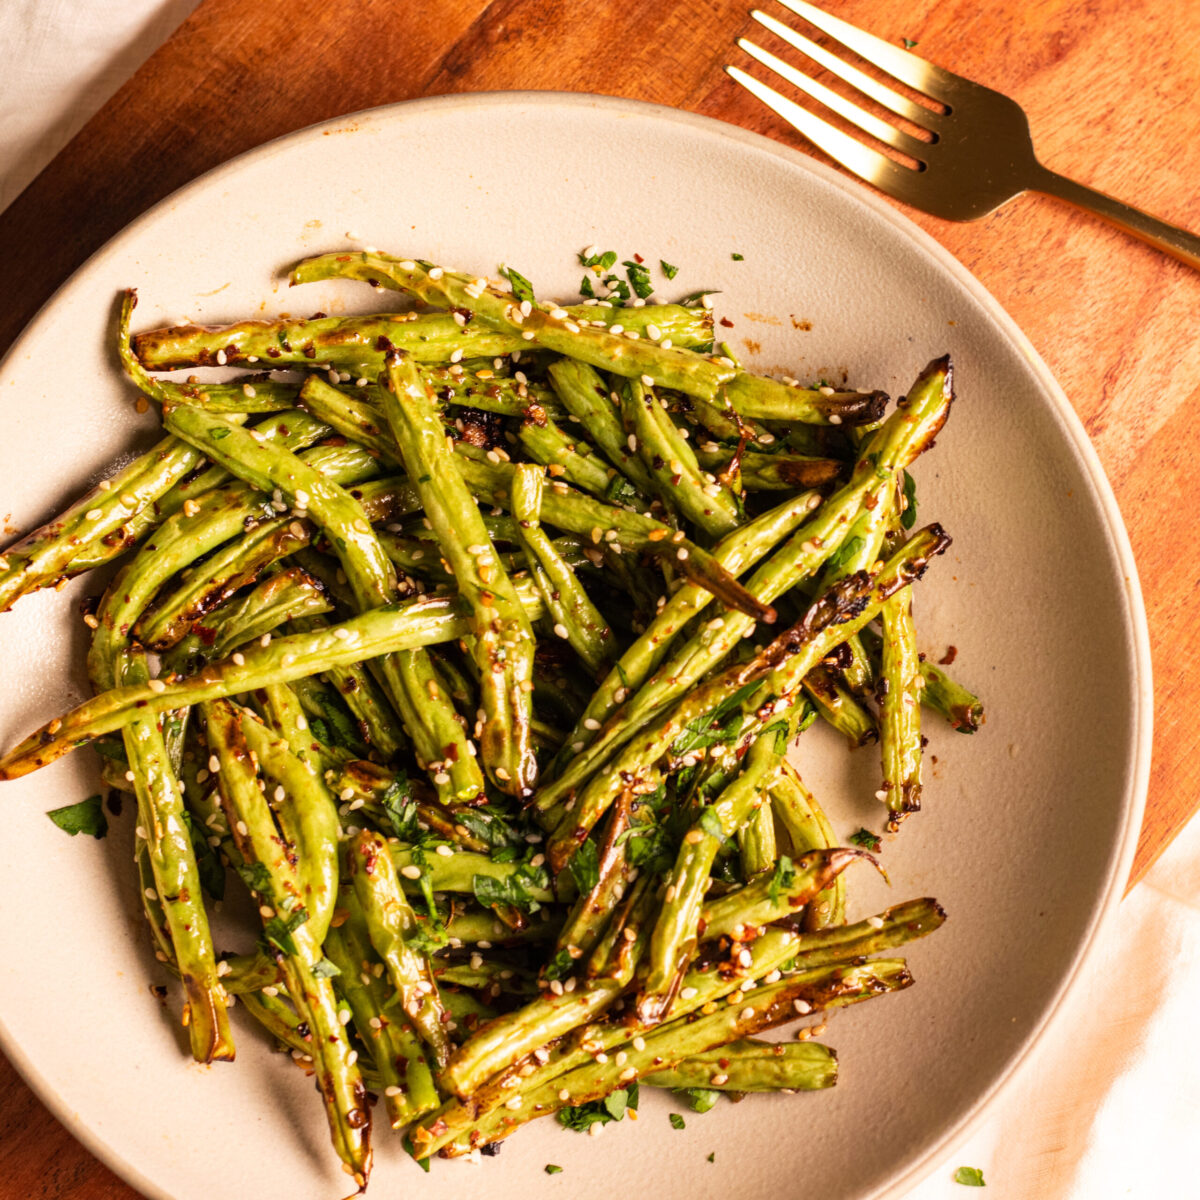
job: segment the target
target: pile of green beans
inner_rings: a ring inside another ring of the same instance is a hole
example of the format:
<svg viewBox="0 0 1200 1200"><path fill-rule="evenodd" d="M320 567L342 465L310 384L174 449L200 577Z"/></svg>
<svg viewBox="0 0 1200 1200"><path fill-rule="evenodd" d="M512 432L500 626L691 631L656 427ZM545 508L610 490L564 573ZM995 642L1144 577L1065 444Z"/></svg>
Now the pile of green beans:
<svg viewBox="0 0 1200 1200"><path fill-rule="evenodd" d="M836 1083L837 1056L815 1039L833 1009L908 987L913 977L895 951L945 920L935 900L918 898L848 925L845 869L872 856L842 844L799 773L805 729L820 719L857 747L879 742L881 818L892 832L921 805L922 721L930 711L967 733L983 720L980 700L918 652L913 587L950 540L938 524L916 529L912 465L945 425L954 398L949 358L933 360L891 410L883 392L800 386L753 374L712 349L712 313L697 305L547 304L486 279L380 253L329 254L297 265L292 283L347 277L402 294L409 307L373 315L130 331L135 296L126 294L116 355L135 390L160 405L165 440L0 555L0 607L108 562L120 568L86 616L93 697L35 732L0 758L0 780L20 777L91 741L101 753L104 782L137 798L137 864L156 957L180 978L192 1055L202 1063L234 1058L233 998L317 1081L335 1149L361 1191L371 1172L372 1092L416 1159L476 1153L539 1115L584 1128L615 1091L636 1108L637 1084L707 1095L823 1089ZM208 912L229 884L252 893L262 925L241 947L215 947ZM235 380L178 382L153 372L217 366L249 369ZM756 1036L810 1016L791 1044Z"/></svg>

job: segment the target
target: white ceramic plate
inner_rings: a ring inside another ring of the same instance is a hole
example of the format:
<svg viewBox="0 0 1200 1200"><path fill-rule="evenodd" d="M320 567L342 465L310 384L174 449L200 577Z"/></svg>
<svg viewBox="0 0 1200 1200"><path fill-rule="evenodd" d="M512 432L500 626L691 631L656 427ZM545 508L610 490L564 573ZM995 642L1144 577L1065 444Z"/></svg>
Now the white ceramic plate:
<svg viewBox="0 0 1200 1200"><path fill-rule="evenodd" d="M923 649L959 648L955 670L987 700L987 726L971 739L929 722L932 756L924 807L883 850L893 890L861 871L851 876L852 918L914 895L936 895L951 915L946 927L910 951L916 987L836 1016L826 1038L841 1053L842 1079L830 1094L746 1099L671 1129L665 1099L647 1099L640 1122L609 1126L601 1143L537 1122L480 1167L440 1161L426 1177L380 1132L372 1196L503 1200L532 1194L588 1200L624 1195L848 1198L899 1194L962 1134L1031 1051L1122 889L1139 825L1150 750L1150 670L1144 619L1126 534L1096 458L1060 389L1012 321L954 259L888 206L802 154L709 119L615 99L523 93L444 98L386 108L305 130L231 162L164 201L101 250L40 313L0 368L2 510L27 529L153 433L151 417L137 417L113 362L112 313L119 288L139 287L138 324L369 307L376 298L361 285L327 284L289 293L279 275L297 257L362 242L487 273L508 261L548 293L575 294L581 273L574 254L588 244L680 264L673 294L714 288L729 340L754 366L807 378L830 373L899 395L932 356L953 353L959 401L936 449L917 465L922 520L940 519L957 540L917 589ZM81 754L5 786L0 862L0 1021L5 1049L61 1119L118 1172L150 1196L187 1200L273 1196L333 1200L346 1191L311 1084L242 1025L237 1064L204 1069L186 1061L176 1028L146 987L157 978L131 872L132 820L126 815L104 842L69 840L41 814L98 789L94 756ZM91 583L23 599L0 623L0 736L6 745L83 696L84 633L75 605ZM804 739L800 765L845 838L861 824L881 827L873 750L853 755L818 731Z"/></svg>

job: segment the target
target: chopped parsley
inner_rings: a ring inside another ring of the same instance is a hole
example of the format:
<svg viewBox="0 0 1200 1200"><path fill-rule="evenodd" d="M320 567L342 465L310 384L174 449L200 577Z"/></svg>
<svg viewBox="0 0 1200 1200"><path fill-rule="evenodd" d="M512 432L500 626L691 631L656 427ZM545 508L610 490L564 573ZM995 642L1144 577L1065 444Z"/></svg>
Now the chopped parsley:
<svg viewBox="0 0 1200 1200"><path fill-rule="evenodd" d="M538 912L542 906L539 900L530 893L534 890L545 890L550 880L544 868L535 868L523 863L512 874L499 878L478 874L474 876L472 886L475 897L483 905L489 907L509 905L527 913Z"/></svg>
<svg viewBox="0 0 1200 1200"><path fill-rule="evenodd" d="M673 1128L677 1130L682 1130L686 1128L686 1124L682 1115L677 1113L671 1113L668 1117Z"/></svg>
<svg viewBox="0 0 1200 1200"><path fill-rule="evenodd" d="M718 1090L703 1088L688 1088L679 1093L686 1097L692 1110L697 1113L704 1113L710 1111L716 1104L721 1094Z"/></svg>
<svg viewBox="0 0 1200 1200"><path fill-rule="evenodd" d="M402 1141L402 1145L404 1149L424 1172L429 1173L431 1168L430 1163L428 1158L420 1159L416 1158L416 1151L411 1139L411 1133L405 1133Z"/></svg>
<svg viewBox="0 0 1200 1200"><path fill-rule="evenodd" d="M878 851L881 846L881 838L865 828L861 828L849 837L851 842L873 853Z"/></svg>
<svg viewBox="0 0 1200 1200"><path fill-rule="evenodd" d="M244 863L236 868L239 875L248 888L260 896L270 897L272 889L272 879L268 869L262 862L255 862L251 864Z"/></svg>
<svg viewBox="0 0 1200 1200"><path fill-rule="evenodd" d="M654 290L649 271L643 264L630 260L626 260L622 263L626 269L626 275L635 294L641 299L646 299L652 294Z"/></svg>
<svg viewBox="0 0 1200 1200"><path fill-rule="evenodd" d="M639 1088L635 1080L629 1087L615 1091L603 1099L577 1106L563 1108L558 1111L557 1118L561 1125L578 1132L584 1132L596 1123L605 1124L623 1119L627 1110L637 1111Z"/></svg>
<svg viewBox="0 0 1200 1200"><path fill-rule="evenodd" d="M981 1168L962 1166L955 1171L954 1182L965 1186L982 1187L986 1186Z"/></svg>
<svg viewBox="0 0 1200 1200"><path fill-rule="evenodd" d="M918 41L905 37L901 39L905 48L910 50L918 45Z"/></svg>
<svg viewBox="0 0 1200 1200"><path fill-rule="evenodd" d="M903 476L903 495L905 503L900 518L902 526L906 529L912 529L917 519L917 503L915 478L906 471Z"/></svg>
<svg viewBox="0 0 1200 1200"><path fill-rule="evenodd" d="M588 840L581 844L569 861L569 868L580 895L587 895L598 885L600 875L598 850L594 841Z"/></svg>
<svg viewBox="0 0 1200 1200"><path fill-rule="evenodd" d="M715 1152L711 1152L707 1157L707 1161L710 1163L715 1163Z"/></svg>
<svg viewBox="0 0 1200 1200"><path fill-rule="evenodd" d="M295 955L299 952L291 934L308 920L309 915L307 909L301 908L286 916L275 916L265 922L263 928L263 938L267 945L283 954Z"/></svg>
<svg viewBox="0 0 1200 1200"><path fill-rule="evenodd" d="M777 861L774 872L768 888L769 898L773 906L779 906L781 894L787 892L794 883L796 875L795 866L792 859L786 855L782 855Z"/></svg>
<svg viewBox="0 0 1200 1200"><path fill-rule="evenodd" d="M730 258L734 261L744 261L744 255L737 253L732 253Z"/></svg>
<svg viewBox="0 0 1200 1200"><path fill-rule="evenodd" d="M564 1170L561 1166L554 1164L546 1164L544 1170L547 1175L552 1175L560 1173Z"/></svg>
<svg viewBox="0 0 1200 1200"><path fill-rule="evenodd" d="M723 826L714 808L706 806L701 813L699 820L699 826L704 832L721 844L725 842L726 836Z"/></svg>
<svg viewBox="0 0 1200 1200"><path fill-rule="evenodd" d="M72 836L82 833L90 835L98 839L104 837L108 828L107 819L102 808L102 797L97 794L75 804L48 811L46 815L60 828Z"/></svg>
<svg viewBox="0 0 1200 1200"><path fill-rule="evenodd" d="M679 268L675 265L660 259L660 268L662 272L668 280L673 280L677 275Z"/></svg>
<svg viewBox="0 0 1200 1200"><path fill-rule="evenodd" d="M579 261L581 265L590 268L599 268L601 272L610 270L615 264L617 260L617 255L615 251L610 250L602 253L597 253L589 257L583 253L579 253Z"/></svg>
<svg viewBox="0 0 1200 1200"><path fill-rule="evenodd" d="M397 774L380 799L395 833L402 841L415 842L420 834L417 818L417 804L411 791L407 773L401 770Z"/></svg>
<svg viewBox="0 0 1200 1200"><path fill-rule="evenodd" d="M527 301L532 304L537 301L530 281L524 276L513 268L502 265L500 269L500 274L507 278L510 284L514 298L520 301Z"/></svg>
<svg viewBox="0 0 1200 1200"><path fill-rule="evenodd" d="M311 968L314 977L320 979L325 979L337 976L341 973L338 967L331 961L327 958L321 958Z"/></svg>
<svg viewBox="0 0 1200 1200"><path fill-rule="evenodd" d="M773 735L775 739L774 750L777 755L782 756L786 755L789 730L789 726L787 720L780 720L765 728L761 736Z"/></svg>
<svg viewBox="0 0 1200 1200"><path fill-rule="evenodd" d="M756 680L741 687L708 712L688 723L671 747L671 753L677 756L685 754L691 750L731 741L738 735L743 723L743 716L740 710L740 705L762 686L762 680Z"/></svg>

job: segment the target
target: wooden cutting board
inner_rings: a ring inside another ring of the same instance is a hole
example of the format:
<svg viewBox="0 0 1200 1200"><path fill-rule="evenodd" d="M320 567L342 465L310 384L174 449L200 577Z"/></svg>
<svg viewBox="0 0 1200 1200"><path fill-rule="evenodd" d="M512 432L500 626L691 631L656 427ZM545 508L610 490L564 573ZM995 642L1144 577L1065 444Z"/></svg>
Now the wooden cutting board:
<svg viewBox="0 0 1200 1200"><path fill-rule="evenodd" d="M306 125L365 107L440 93L517 88L583 91L625 96L691 109L800 145L792 130L727 80L724 62L750 63L733 45L743 33L770 47L773 39L750 20L742 0L473 0L290 0L289 4L206 0L0 218L0 353L82 260L151 204L227 158ZM1200 402L1200 275L1051 200L1025 196L977 224L955 225L905 210L968 267L1010 312L1048 363L1092 436L1121 505L1137 557L1154 646L1156 733L1149 801L1131 882L1138 880L1200 804L1200 759L1194 714L1200 706L1200 623L1188 607L1200 587L1200 562L1188 547L1200 529L1200 426L1191 410ZM1047 165L1200 231L1200 140L1195 136L1200 108L1200 6L1189 0L1088 0L824 0L827 9L896 42L913 38L920 53L1017 98L1029 115L1039 151ZM0 1059L0 1197L129 1200L137 1195L74 1141Z"/></svg>

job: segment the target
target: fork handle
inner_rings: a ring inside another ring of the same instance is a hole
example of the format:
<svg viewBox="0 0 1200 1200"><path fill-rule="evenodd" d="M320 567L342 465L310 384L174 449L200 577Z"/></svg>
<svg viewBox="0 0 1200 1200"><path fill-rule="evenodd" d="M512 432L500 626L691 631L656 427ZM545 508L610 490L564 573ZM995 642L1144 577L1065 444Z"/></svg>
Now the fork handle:
<svg viewBox="0 0 1200 1200"><path fill-rule="evenodd" d="M1105 194L1042 167L1038 176L1030 185L1034 189L1063 200L1085 210L1194 268L1200 270L1200 237L1172 225Z"/></svg>

